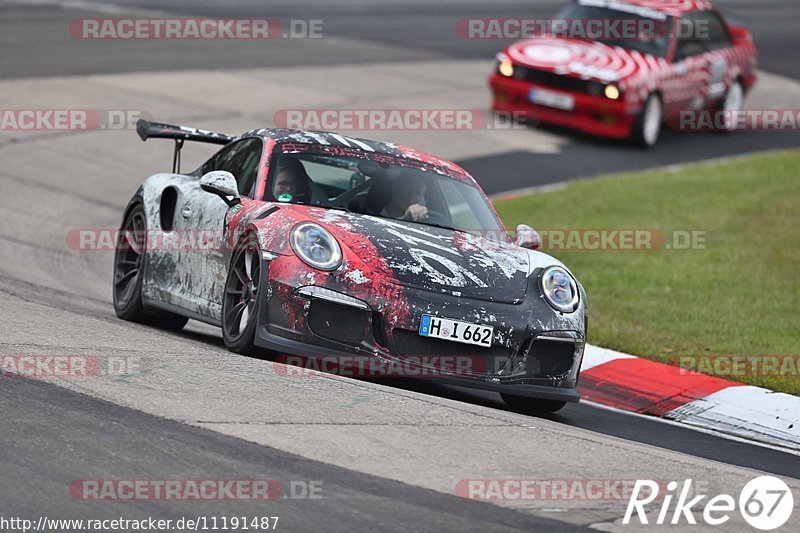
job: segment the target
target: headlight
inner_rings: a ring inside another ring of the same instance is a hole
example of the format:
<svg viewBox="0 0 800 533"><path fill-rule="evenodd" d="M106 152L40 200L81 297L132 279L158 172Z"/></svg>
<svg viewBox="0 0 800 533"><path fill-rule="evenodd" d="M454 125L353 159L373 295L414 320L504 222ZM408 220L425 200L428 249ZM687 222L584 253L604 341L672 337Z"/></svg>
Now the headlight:
<svg viewBox="0 0 800 533"><path fill-rule="evenodd" d="M514 72L514 67L512 62L509 58L504 58L499 61L498 66L498 72L502 75L508 77L513 76Z"/></svg>
<svg viewBox="0 0 800 533"><path fill-rule="evenodd" d="M312 267L322 270L334 270L340 266L342 258L341 248L335 238L325 228L313 223L305 222L299 224L293 228L290 239L291 245L298 257Z"/></svg>
<svg viewBox="0 0 800 533"><path fill-rule="evenodd" d="M579 299L577 284L570 274L564 268L557 266L552 266L544 269L541 276L541 287L543 295L549 304L555 309L563 313L569 313L574 312Z"/></svg>
<svg viewBox="0 0 800 533"><path fill-rule="evenodd" d="M616 100L620 98L620 92L619 88L615 85L607 85L604 90L604 93L606 97L612 100Z"/></svg>

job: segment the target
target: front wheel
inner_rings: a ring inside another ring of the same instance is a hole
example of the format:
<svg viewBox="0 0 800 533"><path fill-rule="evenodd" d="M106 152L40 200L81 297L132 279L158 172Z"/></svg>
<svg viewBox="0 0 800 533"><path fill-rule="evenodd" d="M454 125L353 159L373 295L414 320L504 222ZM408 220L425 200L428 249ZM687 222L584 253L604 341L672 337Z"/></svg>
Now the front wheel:
<svg viewBox="0 0 800 533"><path fill-rule="evenodd" d="M567 403L563 401L548 400L519 396L501 393L501 396L505 404L514 411L526 414L544 414L556 412L563 408Z"/></svg>
<svg viewBox="0 0 800 533"><path fill-rule="evenodd" d="M663 120L663 111L661 99L657 94L651 94L647 99L641 111L637 116L632 129L630 138L633 143L644 148L649 148L653 146L657 143L659 138Z"/></svg>
<svg viewBox="0 0 800 533"><path fill-rule="evenodd" d="M224 344L230 350L237 353L252 355L256 353L255 338L258 319L259 299L259 286L261 279L261 254L255 234L249 234L237 248L234 253L226 280L222 311L222 329Z"/></svg>

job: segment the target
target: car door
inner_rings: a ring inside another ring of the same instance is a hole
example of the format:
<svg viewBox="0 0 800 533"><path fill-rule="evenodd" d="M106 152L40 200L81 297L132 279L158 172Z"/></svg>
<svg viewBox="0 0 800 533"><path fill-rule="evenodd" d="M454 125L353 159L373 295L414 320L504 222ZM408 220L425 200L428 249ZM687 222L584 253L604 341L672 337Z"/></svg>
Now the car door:
<svg viewBox="0 0 800 533"><path fill-rule="evenodd" d="M676 31L678 35L672 62L672 76L665 83L665 88L663 96L665 113L669 117L683 110L700 109L704 106L705 101L704 97L708 74L708 40L706 34L704 12L691 12L677 21Z"/></svg>
<svg viewBox="0 0 800 533"><path fill-rule="evenodd" d="M703 95L705 107L712 107L724 97L728 89L731 80L729 75L732 70L732 62L734 61L733 40L726 24L719 13L713 10L702 12L702 18L706 23L708 33L707 48L708 81L705 86Z"/></svg>
<svg viewBox="0 0 800 533"><path fill-rule="evenodd" d="M184 234L192 236L188 239L194 246L181 246L179 266L181 283L187 295L189 310L214 319L221 318L222 293L231 252L227 232L227 215L241 208L237 206L231 208L217 195L202 190L199 185L199 176L214 170L228 171L236 178L239 191L243 198L251 198L254 192L263 149L263 141L259 138L246 138L229 144L203 165L198 173L198 179L185 192L178 219Z"/></svg>

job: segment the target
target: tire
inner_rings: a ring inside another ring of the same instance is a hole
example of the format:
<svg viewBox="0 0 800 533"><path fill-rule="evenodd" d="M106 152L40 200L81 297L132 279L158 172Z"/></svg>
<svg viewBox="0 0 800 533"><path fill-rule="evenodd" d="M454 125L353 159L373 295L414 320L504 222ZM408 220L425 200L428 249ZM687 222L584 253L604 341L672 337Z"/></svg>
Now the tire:
<svg viewBox="0 0 800 533"><path fill-rule="evenodd" d="M637 116L632 129L630 139L635 145L645 148L650 148L655 145L658 141L663 120L663 106L660 97L655 93L648 96L641 111Z"/></svg>
<svg viewBox="0 0 800 533"><path fill-rule="evenodd" d="M744 100L744 90L740 80L734 80L731 84L725 96L721 101L720 110L724 113L723 117L728 118L730 117L729 113L735 112L742 109ZM731 132L735 131L735 122L730 121L726 121L721 130L723 132Z"/></svg>
<svg viewBox="0 0 800 533"><path fill-rule="evenodd" d="M114 259L113 302L116 315L121 319L176 331L183 329L189 318L171 313L146 310L142 300L142 289L146 250L146 217L142 205L137 203L130 211L123 222L117 240Z"/></svg>
<svg viewBox="0 0 800 533"><path fill-rule="evenodd" d="M556 412L563 408L567 404L564 401L546 400L507 394L501 393L502 399L509 408L514 411L526 414L544 414Z"/></svg>
<svg viewBox="0 0 800 533"><path fill-rule="evenodd" d="M250 232L237 247L233 254L226 279L224 290L222 312L222 326L223 340L227 349L233 352L248 355L258 355L259 351L255 344L255 339L259 307L259 294L258 290L262 271L261 264L261 252L255 235Z"/></svg>

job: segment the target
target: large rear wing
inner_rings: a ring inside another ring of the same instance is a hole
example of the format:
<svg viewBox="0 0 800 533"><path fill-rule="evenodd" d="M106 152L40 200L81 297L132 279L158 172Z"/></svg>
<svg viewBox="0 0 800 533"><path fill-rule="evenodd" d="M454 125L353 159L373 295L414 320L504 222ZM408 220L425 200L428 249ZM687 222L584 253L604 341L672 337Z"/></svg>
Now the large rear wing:
<svg viewBox="0 0 800 533"><path fill-rule="evenodd" d="M152 122L140 118L137 123L136 131L143 142L150 138L158 138L173 139L175 142L175 147L173 161L173 173L179 173L180 169L180 152L185 140L223 145L227 144L237 137L195 128Z"/></svg>

